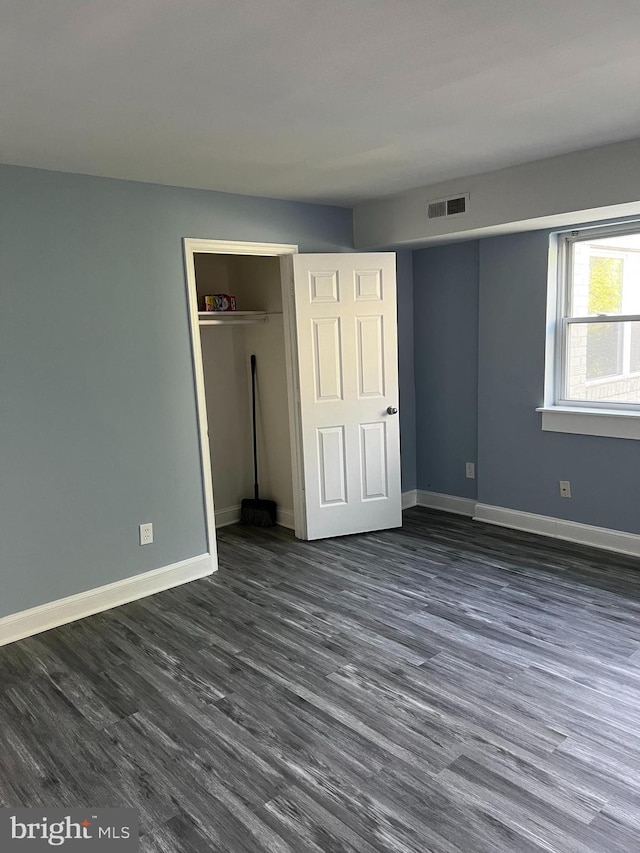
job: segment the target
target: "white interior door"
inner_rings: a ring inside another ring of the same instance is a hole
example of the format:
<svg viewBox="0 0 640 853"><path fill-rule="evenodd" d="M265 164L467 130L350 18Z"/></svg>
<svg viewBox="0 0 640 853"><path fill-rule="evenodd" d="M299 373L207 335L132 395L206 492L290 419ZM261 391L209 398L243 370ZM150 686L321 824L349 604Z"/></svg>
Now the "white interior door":
<svg viewBox="0 0 640 853"><path fill-rule="evenodd" d="M313 539L395 527L402 525L399 434L395 254L391 253L294 255L293 264L300 393L304 496L307 538Z"/></svg>

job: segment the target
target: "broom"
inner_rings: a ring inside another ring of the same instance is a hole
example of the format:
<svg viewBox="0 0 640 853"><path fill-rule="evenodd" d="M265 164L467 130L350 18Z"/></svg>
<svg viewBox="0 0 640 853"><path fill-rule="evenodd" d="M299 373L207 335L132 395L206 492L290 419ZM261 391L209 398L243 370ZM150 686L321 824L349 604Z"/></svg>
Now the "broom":
<svg viewBox="0 0 640 853"><path fill-rule="evenodd" d="M253 449L254 475L254 498L241 500L241 523L265 527L272 526L276 523L277 511L276 502L269 500L262 500L259 496L257 453L257 429L256 406L256 356L251 354L252 405Z"/></svg>

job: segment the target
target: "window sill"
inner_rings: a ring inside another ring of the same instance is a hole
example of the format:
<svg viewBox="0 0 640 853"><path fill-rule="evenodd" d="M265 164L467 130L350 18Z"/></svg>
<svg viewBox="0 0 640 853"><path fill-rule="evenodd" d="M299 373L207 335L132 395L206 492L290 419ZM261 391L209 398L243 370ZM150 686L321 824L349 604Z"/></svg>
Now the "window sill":
<svg viewBox="0 0 640 853"><path fill-rule="evenodd" d="M621 410L580 408L556 406L538 407L536 411L542 413L542 430L556 432L617 438L640 440L640 412L633 412Z"/></svg>

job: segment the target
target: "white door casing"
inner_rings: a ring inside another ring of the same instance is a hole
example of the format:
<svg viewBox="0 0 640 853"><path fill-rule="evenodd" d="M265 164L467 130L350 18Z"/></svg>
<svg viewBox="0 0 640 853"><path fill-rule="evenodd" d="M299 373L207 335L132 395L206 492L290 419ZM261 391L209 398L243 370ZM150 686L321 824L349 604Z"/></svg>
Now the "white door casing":
<svg viewBox="0 0 640 853"><path fill-rule="evenodd" d="M301 430L307 538L312 539L397 527L402 525L398 400L396 285L394 253L293 255L296 325L300 392Z"/></svg>
<svg viewBox="0 0 640 853"><path fill-rule="evenodd" d="M183 246L191 338L191 346L198 420L203 493L208 546L214 571L218 569L217 550L217 540L210 454L206 394L199 323L195 260L196 253L231 254L271 257L278 256L285 260L298 251L296 245L286 244L256 243L194 238L183 238ZM287 384L290 400L290 418L292 426L297 426L294 421L293 390L295 380L291 355L291 342L287 334ZM297 536L303 534L301 506L297 511L295 489L298 476L297 459L297 447L292 447L294 478L294 512ZM288 309L290 275L283 282L284 312L290 324ZM285 264L282 275L290 269Z"/></svg>

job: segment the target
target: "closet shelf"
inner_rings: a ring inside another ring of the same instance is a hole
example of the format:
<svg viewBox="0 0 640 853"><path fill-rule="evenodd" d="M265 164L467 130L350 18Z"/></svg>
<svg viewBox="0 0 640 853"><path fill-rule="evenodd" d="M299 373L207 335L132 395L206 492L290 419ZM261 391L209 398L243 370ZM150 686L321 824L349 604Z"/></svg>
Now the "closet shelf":
<svg viewBox="0 0 640 853"><path fill-rule="evenodd" d="M203 326L224 325L233 325L263 323L268 321L269 313L262 311L232 311L228 312L198 312L199 325Z"/></svg>

